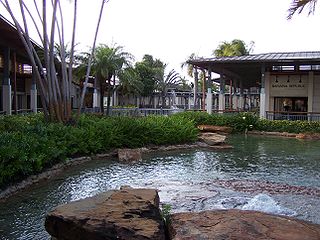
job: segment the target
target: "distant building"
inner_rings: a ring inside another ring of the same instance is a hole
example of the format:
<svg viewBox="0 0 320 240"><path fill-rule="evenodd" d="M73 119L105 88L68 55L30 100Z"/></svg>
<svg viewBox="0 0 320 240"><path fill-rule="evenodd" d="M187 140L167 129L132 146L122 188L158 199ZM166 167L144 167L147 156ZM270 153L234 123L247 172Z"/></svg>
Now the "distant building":
<svg viewBox="0 0 320 240"><path fill-rule="evenodd" d="M5 114L20 113L33 112L37 112L41 107L40 95L37 92L37 88L35 78L32 73L32 67L24 46L15 28L10 22L0 15L0 94L0 113ZM80 87L74 83L71 90L72 105L75 109L78 105L78 101L80 92ZM41 49L34 41L33 43L40 51Z"/></svg>
<svg viewBox="0 0 320 240"><path fill-rule="evenodd" d="M243 56L210 58L202 58L190 61L198 70L205 71L209 77L212 72L220 75L218 81L220 85L219 102L219 110L223 111L226 110L226 98L225 85L229 85L230 91L235 98L230 97L230 109L239 109L244 110L251 105L253 100L258 104L260 118L277 119L289 118L295 120L320 120L320 51L313 52L284 52L261 54L255 54ZM252 99L252 90L258 91L257 99Z"/></svg>

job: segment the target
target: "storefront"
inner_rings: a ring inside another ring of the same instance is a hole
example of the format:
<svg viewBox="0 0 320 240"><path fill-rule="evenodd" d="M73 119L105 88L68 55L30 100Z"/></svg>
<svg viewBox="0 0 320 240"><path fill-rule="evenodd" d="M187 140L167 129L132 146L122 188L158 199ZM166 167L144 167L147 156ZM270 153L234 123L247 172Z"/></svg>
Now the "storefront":
<svg viewBox="0 0 320 240"><path fill-rule="evenodd" d="M210 58L206 59L204 58L193 60L189 62L199 71L207 71L210 77L212 72L220 74L220 86L224 86L229 84L230 87L235 89L234 92L238 92L239 101L245 103L239 106L244 110L247 105L245 102L244 92L248 92L249 88L258 88L260 93L259 96L259 112L261 118L275 119L290 118L290 120L320 120L320 52L287 52L285 53L278 53L256 54L244 56L230 57ZM224 87L220 87L219 109L224 110L225 106Z"/></svg>

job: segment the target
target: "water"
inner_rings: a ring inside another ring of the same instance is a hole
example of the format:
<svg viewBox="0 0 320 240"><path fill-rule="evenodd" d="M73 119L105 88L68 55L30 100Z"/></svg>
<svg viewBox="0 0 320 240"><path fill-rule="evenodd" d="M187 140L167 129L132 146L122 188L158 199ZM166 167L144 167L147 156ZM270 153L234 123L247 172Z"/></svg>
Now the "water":
<svg viewBox="0 0 320 240"><path fill-rule="evenodd" d="M158 188L162 204L170 204L174 212L232 208L251 209L292 216L320 224L320 168L320 142L304 141L293 139L238 135L230 137L229 142L234 146L233 150L221 151L199 150L190 150L182 152L175 152L161 153L145 156L142 162L130 164L119 163L113 160L104 160L94 161L70 168L55 178L32 187L12 197L5 202L0 202L0 239L48 239L49 237L43 227L45 214L57 205L94 195L100 192L112 189L117 189L124 184L136 187Z"/></svg>

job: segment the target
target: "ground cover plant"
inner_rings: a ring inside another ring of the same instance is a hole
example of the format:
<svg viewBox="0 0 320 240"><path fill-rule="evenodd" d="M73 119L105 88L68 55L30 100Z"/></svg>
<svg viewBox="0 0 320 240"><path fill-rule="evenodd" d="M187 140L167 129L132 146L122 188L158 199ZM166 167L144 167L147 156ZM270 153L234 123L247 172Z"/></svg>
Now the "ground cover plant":
<svg viewBox="0 0 320 240"><path fill-rule="evenodd" d="M86 155L105 152L117 148L133 148L151 145L161 145L194 142L197 138L198 130L194 127L194 123L190 120L182 116L173 116L169 117L161 116L153 116L136 118L126 117L105 117L90 115L82 115L75 126L60 124L62 123L49 123L45 121L42 114L26 116L6 116L0 118L0 189L13 182L18 181L32 174L40 172L58 162L65 161L68 157Z"/></svg>

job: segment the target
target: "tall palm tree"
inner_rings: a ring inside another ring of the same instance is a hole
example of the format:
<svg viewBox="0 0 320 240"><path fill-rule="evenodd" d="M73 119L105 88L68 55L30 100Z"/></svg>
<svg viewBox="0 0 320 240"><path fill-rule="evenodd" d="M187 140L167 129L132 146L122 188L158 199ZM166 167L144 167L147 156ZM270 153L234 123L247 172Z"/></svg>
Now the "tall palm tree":
<svg viewBox="0 0 320 240"><path fill-rule="evenodd" d="M310 8L309 9L308 11L308 15L312 14L315 12L315 8L317 3L317 0L293 0L290 7L288 11L289 12L287 18L287 19L291 19L295 13L296 13L300 14L305 8L306 7Z"/></svg>
<svg viewBox="0 0 320 240"><path fill-rule="evenodd" d="M194 65L193 65L188 62L196 59L199 58L195 53L192 53L186 60L186 61L181 64L181 67L182 69L186 67L187 69L187 74L191 77L193 77L194 69Z"/></svg>
<svg viewBox="0 0 320 240"><path fill-rule="evenodd" d="M235 39L230 42L224 41L213 51L213 53L216 57L235 56L241 56L251 54L249 53L253 50L254 42L251 42L248 47L244 41L243 40Z"/></svg>
<svg viewBox="0 0 320 240"><path fill-rule="evenodd" d="M115 83L114 80L116 76L122 69L131 65L131 60L133 60L133 56L130 53L123 51L123 47L119 46L109 47L104 44L102 44L96 48L92 66L94 75L95 75L100 85L100 92L101 90L100 98L100 102L101 112L104 112L103 99L105 90L107 90L107 114L109 116L112 91L113 86ZM112 84L113 79L113 85Z"/></svg>

